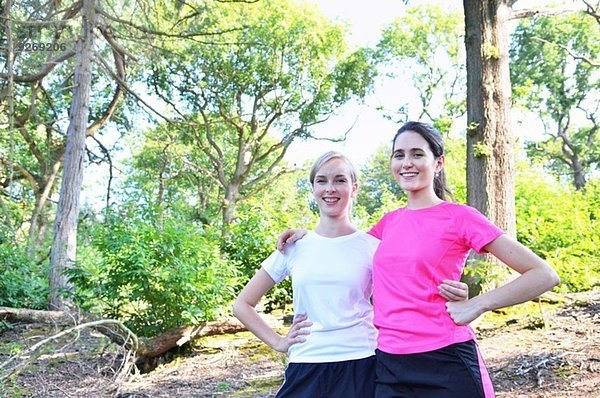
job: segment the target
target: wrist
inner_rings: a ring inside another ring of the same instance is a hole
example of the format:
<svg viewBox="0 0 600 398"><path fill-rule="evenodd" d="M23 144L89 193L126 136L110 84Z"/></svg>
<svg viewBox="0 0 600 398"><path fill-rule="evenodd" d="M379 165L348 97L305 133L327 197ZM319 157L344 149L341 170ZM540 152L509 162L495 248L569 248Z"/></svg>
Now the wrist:
<svg viewBox="0 0 600 398"><path fill-rule="evenodd" d="M477 296L469 300L474 306L478 317L489 311L493 309L484 294L483 296Z"/></svg>
<svg viewBox="0 0 600 398"><path fill-rule="evenodd" d="M285 352L288 350L284 350L284 337L277 335L273 342L272 342L268 345L274 350L280 352Z"/></svg>

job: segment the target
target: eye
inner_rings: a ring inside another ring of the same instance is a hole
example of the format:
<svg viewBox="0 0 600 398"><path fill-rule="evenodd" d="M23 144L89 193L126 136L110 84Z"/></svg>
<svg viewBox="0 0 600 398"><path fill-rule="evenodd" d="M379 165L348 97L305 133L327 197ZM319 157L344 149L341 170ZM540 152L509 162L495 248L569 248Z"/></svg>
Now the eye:
<svg viewBox="0 0 600 398"><path fill-rule="evenodd" d="M395 152L393 156L393 158L398 159L403 158L404 156L404 154L399 152Z"/></svg>
<svg viewBox="0 0 600 398"><path fill-rule="evenodd" d="M346 183L347 180L344 178L340 178L335 181L338 183Z"/></svg>

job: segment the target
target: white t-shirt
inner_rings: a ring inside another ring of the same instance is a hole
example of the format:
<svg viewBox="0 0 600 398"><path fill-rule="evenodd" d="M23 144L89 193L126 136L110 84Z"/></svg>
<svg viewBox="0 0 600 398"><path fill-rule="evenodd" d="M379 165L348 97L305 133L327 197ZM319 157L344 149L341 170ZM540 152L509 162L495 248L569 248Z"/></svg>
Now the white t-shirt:
<svg viewBox="0 0 600 398"><path fill-rule="evenodd" d="M294 244L286 246L285 255L275 250L261 265L275 282L279 283L289 274L292 279L294 314L307 314L309 321L313 323L305 342L292 345L288 352L290 362L318 363L323 362L333 362L365 358L374 354L377 332L373 324L373 310L370 300L372 292L372 262L373 254L379 243L378 239L361 231L335 238L327 238L310 231L305 237Z"/></svg>

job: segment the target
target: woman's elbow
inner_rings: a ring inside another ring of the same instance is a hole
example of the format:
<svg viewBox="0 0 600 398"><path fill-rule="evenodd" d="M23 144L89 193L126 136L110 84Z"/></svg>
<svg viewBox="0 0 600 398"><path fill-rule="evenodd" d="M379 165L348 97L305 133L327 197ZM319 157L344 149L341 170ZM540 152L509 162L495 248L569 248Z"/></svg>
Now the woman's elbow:
<svg viewBox="0 0 600 398"><path fill-rule="evenodd" d="M239 321L241 313L243 304L238 297L234 303L232 307L232 312L235 318L236 317Z"/></svg>
<svg viewBox="0 0 600 398"><path fill-rule="evenodd" d="M547 286L547 290L551 290L553 288L561 284L560 278L555 270L548 266L545 278Z"/></svg>

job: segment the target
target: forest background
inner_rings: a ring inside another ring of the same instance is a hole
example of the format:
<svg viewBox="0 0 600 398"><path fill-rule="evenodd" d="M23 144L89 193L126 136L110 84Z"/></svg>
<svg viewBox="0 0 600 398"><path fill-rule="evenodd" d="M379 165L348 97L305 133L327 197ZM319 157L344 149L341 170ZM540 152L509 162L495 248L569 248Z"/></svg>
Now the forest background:
<svg viewBox="0 0 600 398"><path fill-rule="evenodd" d="M477 128L468 122L465 18L461 10L437 5L398 2L398 19L384 26L377 41L363 47L349 43L348 27L325 16L315 4L291 0L227 1L23 1L3 1L0 108L0 306L43 310L73 308L120 321L139 336L154 337L181 325L196 325L229 314L230 301L273 249L277 233L290 226L313 227L319 215L306 178L312 159L290 154L298 143L320 142L319 151L342 145L332 143L352 136L375 137L369 126L351 128L356 118L348 108L375 111L393 127L409 119L431 122L444 134L447 148L447 173L457 202L469 204L468 159L493 159L494 147L487 143L469 144L470 131ZM521 10L510 33L511 129L516 137L510 146L516 167L500 171L496 183L513 185L517 239L551 264L563 280L558 292L597 290L600 280L598 217L600 199L598 125L600 101L600 26L597 3L574 1L542 10ZM406 199L389 174L389 143L360 158L361 188L354 209L353 222L364 231L386 212L404 204ZM473 261L469 278L476 285L502 278L505 271L484 261ZM291 301L290 282L285 280L268 294L266 310L283 306ZM101 175L83 188L84 201L79 205L82 178L91 174ZM383 101L379 91L392 87L396 92L391 102ZM68 144L78 131L83 135L78 145ZM501 58L490 45L489 59ZM80 159L70 149L80 147ZM394 129L383 132L391 139Z"/></svg>

